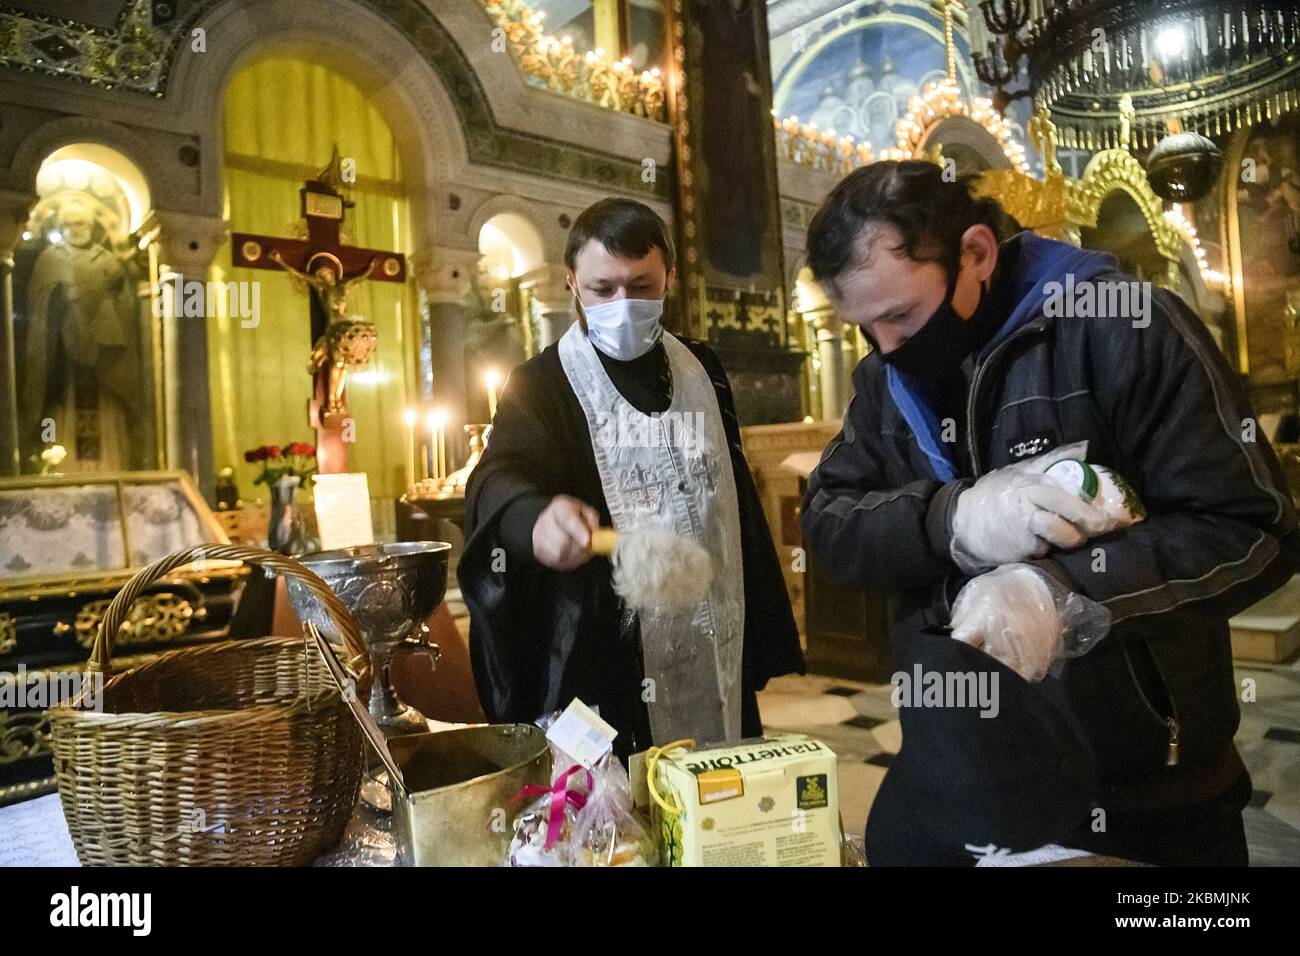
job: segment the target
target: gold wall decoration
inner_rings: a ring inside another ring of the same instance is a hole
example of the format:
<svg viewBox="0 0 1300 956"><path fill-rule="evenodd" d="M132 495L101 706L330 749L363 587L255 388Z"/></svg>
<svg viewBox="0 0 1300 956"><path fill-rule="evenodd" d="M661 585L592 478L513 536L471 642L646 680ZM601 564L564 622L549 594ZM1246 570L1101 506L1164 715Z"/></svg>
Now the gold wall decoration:
<svg viewBox="0 0 1300 956"><path fill-rule="evenodd" d="M1157 249L1164 258L1177 263L1184 239L1177 228L1165 218L1162 200L1151 190L1142 165L1127 149L1123 147L1099 151L1089 160L1082 178L1069 189L1068 217L1075 225L1096 228L1102 204L1111 191L1121 190L1131 197L1142 213Z"/></svg>
<svg viewBox="0 0 1300 956"><path fill-rule="evenodd" d="M192 620L202 620L206 615L206 609L173 592L160 592L143 596L133 603L126 619L121 626L117 640L118 646L128 646L173 640L186 632ZM92 648L104 613L110 602L107 598L86 603L79 609L73 626L79 644L88 649Z"/></svg>
<svg viewBox="0 0 1300 956"><path fill-rule="evenodd" d="M874 160L870 143L856 141L851 135L839 136L832 130L819 130L814 123L800 123L797 116L781 118L773 111L778 156L781 160L816 169L843 175Z"/></svg>
<svg viewBox="0 0 1300 956"><path fill-rule="evenodd" d="M557 37L546 34L543 28L544 15L519 0L483 0L484 7L504 32L511 51L523 72L532 84L562 94L575 97L605 108L634 114L662 122L666 120L666 96L664 78L658 67L637 72L628 58L616 59L601 49L579 52L569 36Z"/></svg>
<svg viewBox="0 0 1300 956"><path fill-rule="evenodd" d="M49 726L44 711L21 712L0 710L0 765L50 753Z"/></svg>
<svg viewBox="0 0 1300 956"><path fill-rule="evenodd" d="M1064 177L1049 177L1044 180L1038 180L1014 170L983 170L973 191L979 196L995 196L1006 213L1014 218L1023 227L1054 238L1065 238L1067 234L1068 185Z"/></svg>
<svg viewBox="0 0 1300 956"><path fill-rule="evenodd" d="M0 654L8 654L13 652L17 645L17 623L15 618L7 612L0 612Z"/></svg>
<svg viewBox="0 0 1300 956"><path fill-rule="evenodd" d="M922 158L928 136L939 122L950 117L966 117L977 123L993 136L1014 169L1028 176L1029 169L1024 146L1012 135L1010 123L995 110L991 101L984 97L975 97L968 107L956 81L950 78L939 82L926 84L922 94L911 99L909 111L896 124L896 146L884 152L883 158L895 160Z"/></svg>

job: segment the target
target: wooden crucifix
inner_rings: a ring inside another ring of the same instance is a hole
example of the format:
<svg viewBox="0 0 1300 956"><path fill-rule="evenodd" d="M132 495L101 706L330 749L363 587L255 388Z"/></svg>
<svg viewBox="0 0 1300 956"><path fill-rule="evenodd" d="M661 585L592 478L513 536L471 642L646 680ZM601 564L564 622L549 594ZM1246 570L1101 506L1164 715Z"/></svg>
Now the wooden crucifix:
<svg viewBox="0 0 1300 956"><path fill-rule="evenodd" d="M365 365L376 344L374 323L347 314L347 297L350 289L363 280L405 282L406 264L403 254L342 244L340 232L346 210L355 205L340 192L343 182L341 159L336 145L329 164L300 190L302 216L306 221L306 239L282 238L242 233L232 233L232 266L285 270L309 286L314 294L310 295L312 355L309 370L313 377L313 390L308 409L309 424L316 430L318 471L323 474L347 472L346 440L351 440L350 418L346 403L346 374Z"/></svg>

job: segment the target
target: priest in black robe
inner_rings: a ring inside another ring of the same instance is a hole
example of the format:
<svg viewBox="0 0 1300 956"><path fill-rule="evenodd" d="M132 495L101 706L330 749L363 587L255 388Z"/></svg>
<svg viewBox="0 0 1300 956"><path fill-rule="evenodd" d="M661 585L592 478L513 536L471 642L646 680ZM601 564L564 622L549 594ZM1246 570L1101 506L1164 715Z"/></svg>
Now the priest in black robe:
<svg viewBox="0 0 1300 956"><path fill-rule="evenodd" d="M466 546L457 572L471 618L471 659L485 715L494 722L531 722L579 697L619 731L614 750L621 758L667 740L654 740L647 698L641 616L614 593L609 559L591 554L591 529L612 524L588 417L566 371L558 342L512 372L500 396L487 450L467 483ZM599 364L620 397L643 415L656 415L669 409L675 384L662 332L652 320L673 276L673 249L663 222L650 208L630 200L612 199L599 202L577 218L570 236L566 261L580 316L577 334L589 337ZM805 671L798 636L782 574L755 486L742 452L739 424L726 374L716 356L702 344L676 338L667 344L677 351L684 345L707 373L717 407L690 410L720 416L735 484L743 589L743 640L740 668L740 733L747 738L763 732L755 695L773 675ZM636 316L610 328L609 315Z"/></svg>

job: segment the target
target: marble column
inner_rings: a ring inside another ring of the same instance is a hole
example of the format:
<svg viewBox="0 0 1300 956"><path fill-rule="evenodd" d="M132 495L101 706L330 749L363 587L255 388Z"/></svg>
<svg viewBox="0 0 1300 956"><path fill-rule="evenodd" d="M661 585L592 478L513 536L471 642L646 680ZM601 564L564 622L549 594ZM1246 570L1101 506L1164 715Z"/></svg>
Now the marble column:
<svg viewBox="0 0 1300 956"><path fill-rule="evenodd" d="M215 475L213 465L207 320L164 315L162 322L164 369L164 396L167 466L184 468L192 474L202 494L210 503L214 502ZM172 211L154 210L160 229L158 243L164 273L178 273L187 280L208 281L210 265L226 234L226 223L219 217Z"/></svg>
<svg viewBox="0 0 1300 956"><path fill-rule="evenodd" d="M0 431L0 475L18 475L21 471L18 425L17 357L15 351L12 273L14 265L13 252L19 240L30 210L37 200L36 194L7 190L0 193L0 419L4 424Z"/></svg>
<svg viewBox="0 0 1300 956"><path fill-rule="evenodd" d="M434 246L417 251L407 258L410 272L425 296L428 308L428 328L433 376L433 405L447 409L448 418L447 443L449 470L454 470L466 461L469 446L462 426L468 422L468 389L479 385L466 381L465 344L468 316L464 301L481 257L477 249Z"/></svg>
<svg viewBox="0 0 1300 956"><path fill-rule="evenodd" d="M539 304L541 314L538 325L538 339L535 350L539 351L559 340L577 318L572 295L567 284L567 267L560 265L543 265L520 278L521 288L528 289Z"/></svg>
<svg viewBox="0 0 1300 956"><path fill-rule="evenodd" d="M844 354L843 324L831 314L823 314L817 318L816 334L820 367L821 419L829 420L841 417L848 402Z"/></svg>

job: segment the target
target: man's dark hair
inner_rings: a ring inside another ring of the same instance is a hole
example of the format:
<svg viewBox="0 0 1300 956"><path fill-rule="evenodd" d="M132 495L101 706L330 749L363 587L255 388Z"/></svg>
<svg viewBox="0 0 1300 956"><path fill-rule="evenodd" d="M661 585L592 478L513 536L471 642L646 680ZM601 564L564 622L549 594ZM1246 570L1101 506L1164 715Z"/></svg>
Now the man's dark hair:
<svg viewBox="0 0 1300 956"><path fill-rule="evenodd" d="M654 247L661 251L667 272L673 270L675 262L674 246L667 227L659 215L643 203L627 198L610 197L596 202L581 213L570 230L565 252L565 265L573 271L578 253L593 239L598 240L610 254L627 258L642 258Z"/></svg>
<svg viewBox="0 0 1300 956"><path fill-rule="evenodd" d="M893 225L902 241L893 251L916 261L941 264L951 283L960 269L960 240L965 231L973 225L987 224L1000 239L1006 234L1005 217L997 201L991 197L975 198L970 194L971 178L945 179L944 168L928 160L879 161L852 171L831 190L810 222L807 243L808 266L817 281L835 288L837 279L852 265L859 235L869 223Z"/></svg>

